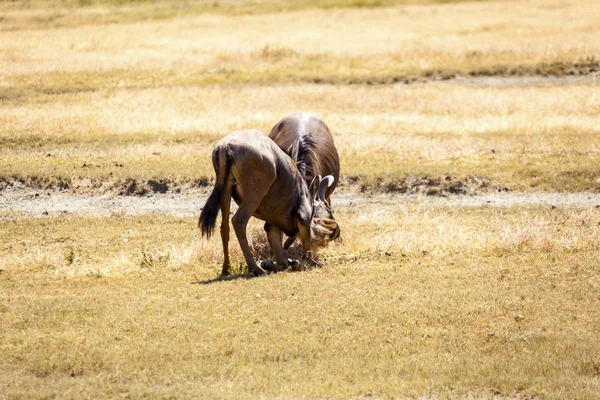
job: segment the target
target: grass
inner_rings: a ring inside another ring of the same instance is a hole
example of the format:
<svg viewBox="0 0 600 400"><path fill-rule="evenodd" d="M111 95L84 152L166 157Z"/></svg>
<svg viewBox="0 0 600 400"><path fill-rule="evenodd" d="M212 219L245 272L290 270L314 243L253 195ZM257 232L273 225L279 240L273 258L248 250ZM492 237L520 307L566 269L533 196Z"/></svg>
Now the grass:
<svg viewBox="0 0 600 400"><path fill-rule="evenodd" d="M526 5L486 1L453 4L420 6L403 6L381 9L309 10L272 14L246 15L201 15L158 22L144 21L136 23L80 26L69 29L43 28L4 32L5 42L0 64L6 76L31 83L57 80L53 73L81 73L73 79L83 78L92 85L98 72L110 83L111 73L125 83L141 74L142 80L156 74L159 81L226 81L261 82L289 80L336 82L388 82L435 77L449 77L459 74L478 74L513 75L587 73L596 68L600 46L596 21L600 12L597 2L585 1L574 4L558 1L552 7L546 1L532 1ZM189 76L212 70L208 77ZM342 33L335 27L340 24L345 27ZM521 39L517 42L513 40L515 34ZM375 25L378 29L364 29Z"/></svg>
<svg viewBox="0 0 600 400"><path fill-rule="evenodd" d="M256 128L266 132L281 118L300 109L323 117L333 132L342 163L342 190L359 197L355 205L335 206L344 241L321 253L322 268L257 278L248 277L241 252L232 235L233 278L218 278L222 254L220 240L199 238L195 219L158 215L97 217L63 212L38 218L6 209L0 210L0 398L366 398L595 398L600 389L599 209L561 206L463 207L397 197L375 203L368 200L372 192L395 192L447 196L506 190L520 192L600 192L598 68L600 7L596 1L459 2L415 0L242 1L0 1L0 191L40 189L96 195L136 195L209 186L214 178L209 154L217 140L235 129ZM269 257L261 223L252 221L249 232L257 259Z"/></svg>
<svg viewBox="0 0 600 400"><path fill-rule="evenodd" d="M288 12L308 9L365 8L376 8L400 6L410 4L428 5L433 4L459 3L466 0L305 0L301 1L279 0L222 0L218 1L196 0L181 0L177 1L153 0L55 0L48 1L33 0L13 0L0 2L0 10L6 13L2 30L14 30L74 27L92 24L104 24L127 23L142 21L161 21L174 18L206 14L247 15Z"/></svg>
<svg viewBox="0 0 600 400"><path fill-rule="evenodd" d="M422 190L413 182L425 182L429 193L451 193L454 189L443 182L449 180L468 188L465 193L502 189L521 191L598 191L600 172L597 161L598 105L596 76L600 46L597 23L600 10L596 2L531 1L526 5L490 1L444 4L372 3L383 7L314 9L309 1L296 9L272 14L270 6L288 9L285 2L242 3L259 9L252 13L199 13L157 21L151 18L106 25L97 20L63 29L55 25L29 25L5 31L0 64L0 184L50 188L81 188L114 187L133 180L144 186L150 180L170 181L172 187L187 187L212 179L209 152L217 139L238 128L257 128L266 132L282 117L299 109L316 113L330 125L341 151L343 180L366 190L411 192ZM120 4L113 2L64 2L44 3L4 2L7 24L41 13L101 13L110 17L124 10L146 10L151 14L173 6L161 1ZM498 83L464 86L460 77L492 76L500 79ZM532 76L560 77L539 83ZM583 77L584 81L564 81L564 77ZM189 2L190 8L207 6L200 2Z"/></svg>
<svg viewBox="0 0 600 400"><path fill-rule="evenodd" d="M301 273L282 274L256 279L218 279L220 242L198 239L194 219L156 216L146 217L15 219L6 215L1 230L3 259L0 304L3 330L0 387L7 398L36 396L133 397L189 397L208 396L229 398L282 397L388 397L429 395L454 398L470 395L482 397L588 398L598 392L598 304L598 232L600 215L596 209L556 208L461 209L431 208L409 203L379 207L348 207L337 211L344 230L344 245L329 248L322 257L325 267ZM264 256L262 230L258 223L251 227L257 253ZM232 246L234 263L244 260L237 245Z"/></svg>
<svg viewBox="0 0 600 400"><path fill-rule="evenodd" d="M339 85L379 85L421 83L438 80L473 77L523 77L534 76L555 77L592 75L600 69L600 62L593 57L576 61L542 61L529 65L523 65L515 60L499 61L497 57L482 58L476 61L467 61L448 56L433 60L427 68L421 68L401 60L399 56L385 56L380 59L381 67L374 66L372 57L360 56L352 58L325 54L297 56L289 65L282 66L275 62L268 62L263 67L252 61L239 70L238 60L219 61L218 67L191 70L184 73L174 70L126 70L35 73L10 77L8 87L1 94L0 100L17 103L26 101L46 102L56 95L85 93L123 88L134 90L161 87L186 86L204 86L218 84L241 85L307 83ZM286 52L290 49L271 50L266 46L266 51Z"/></svg>
<svg viewBox="0 0 600 400"><path fill-rule="evenodd" d="M269 86L243 85L221 85L135 89L104 89L85 93L52 95L53 101L11 102L0 108L0 118L4 123L0 129L0 176L6 183L21 181L35 188L66 182L72 187L90 188L84 182L123 182L129 179L141 181L164 179L183 188L213 179L210 153L216 141L226 133L239 128L257 128L267 133L278 119L297 110L314 111L330 125L341 154L343 179L346 184L356 184L368 190L409 191L414 190L413 182L424 177L433 181L428 186L439 186L435 181L443 181L449 176L474 190L509 189L515 191L598 191L598 116L597 84L465 87L445 84L405 86L341 86L302 84Z"/></svg>

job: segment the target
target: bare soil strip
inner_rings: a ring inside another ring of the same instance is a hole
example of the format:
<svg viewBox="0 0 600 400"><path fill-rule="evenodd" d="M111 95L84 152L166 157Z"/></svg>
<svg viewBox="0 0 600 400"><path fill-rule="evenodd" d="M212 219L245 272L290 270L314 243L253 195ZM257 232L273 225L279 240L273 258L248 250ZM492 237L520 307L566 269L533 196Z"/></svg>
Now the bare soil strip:
<svg viewBox="0 0 600 400"><path fill-rule="evenodd" d="M14 217L14 213L26 217L39 217L63 215L67 214L97 216L135 215L156 214L184 217L197 216L209 193L208 189L182 194L154 194L146 196L121 196L117 195L89 196L57 192L31 191L6 191L0 193L0 216ZM349 208L358 207L371 209L397 207L412 203L430 206L453 207L522 207L542 205L553 207L600 207L600 193L514 193L506 192L473 196L457 195L447 197L397 194L368 194L348 190L337 192L333 197L334 208Z"/></svg>
<svg viewBox="0 0 600 400"><path fill-rule="evenodd" d="M595 84L600 83L600 66L598 66L598 71L585 74L567 73L564 75L511 75L491 75L467 76L457 75L449 79L441 80L442 81L433 79L423 83L430 83L458 85L469 87L498 87L521 86L561 85L586 84Z"/></svg>

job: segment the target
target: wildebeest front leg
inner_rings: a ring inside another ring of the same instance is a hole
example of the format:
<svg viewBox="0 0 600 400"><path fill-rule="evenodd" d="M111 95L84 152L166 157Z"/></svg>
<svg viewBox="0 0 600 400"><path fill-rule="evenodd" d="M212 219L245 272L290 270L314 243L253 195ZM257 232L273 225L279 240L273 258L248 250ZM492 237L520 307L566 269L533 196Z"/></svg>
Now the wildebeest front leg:
<svg viewBox="0 0 600 400"><path fill-rule="evenodd" d="M276 264L275 269L280 271L286 268L288 263L285 251L283 249L282 244L282 240L283 234L280 228L266 222L264 228L268 238L269 244L274 256Z"/></svg>
<svg viewBox="0 0 600 400"><path fill-rule="evenodd" d="M311 245L311 235L310 226L303 223L299 223L298 226L299 231L298 236L300 237L303 248L303 254L301 267L303 269L306 264L312 265L316 264L312 258Z"/></svg>

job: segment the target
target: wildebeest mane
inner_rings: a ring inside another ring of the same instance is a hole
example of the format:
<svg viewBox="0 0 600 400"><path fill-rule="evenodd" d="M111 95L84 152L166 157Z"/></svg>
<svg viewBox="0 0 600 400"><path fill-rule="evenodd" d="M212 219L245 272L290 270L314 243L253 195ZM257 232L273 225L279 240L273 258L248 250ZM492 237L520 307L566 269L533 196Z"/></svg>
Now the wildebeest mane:
<svg viewBox="0 0 600 400"><path fill-rule="evenodd" d="M303 177L313 177L321 174L320 167L317 155L315 151L317 144L311 135L303 135L299 137L297 155L297 167Z"/></svg>

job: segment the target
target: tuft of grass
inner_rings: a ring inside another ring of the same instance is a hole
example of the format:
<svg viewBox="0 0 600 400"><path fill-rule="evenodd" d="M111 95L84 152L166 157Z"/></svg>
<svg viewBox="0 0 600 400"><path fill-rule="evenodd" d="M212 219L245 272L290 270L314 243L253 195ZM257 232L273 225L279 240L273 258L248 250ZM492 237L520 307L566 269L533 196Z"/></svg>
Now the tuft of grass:
<svg viewBox="0 0 600 400"><path fill-rule="evenodd" d="M139 264L141 268L147 269L151 269L164 268L168 266L171 260L171 256L169 252L162 253L154 251L151 251L143 247L141 248L139 259Z"/></svg>
<svg viewBox="0 0 600 400"><path fill-rule="evenodd" d="M76 252L74 247L70 246L71 247L67 247L64 251L64 255L65 263L69 266L73 265L75 262L77 257Z"/></svg>

